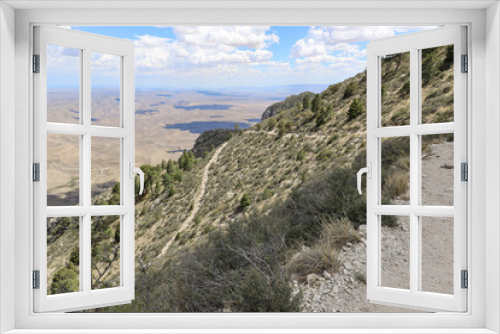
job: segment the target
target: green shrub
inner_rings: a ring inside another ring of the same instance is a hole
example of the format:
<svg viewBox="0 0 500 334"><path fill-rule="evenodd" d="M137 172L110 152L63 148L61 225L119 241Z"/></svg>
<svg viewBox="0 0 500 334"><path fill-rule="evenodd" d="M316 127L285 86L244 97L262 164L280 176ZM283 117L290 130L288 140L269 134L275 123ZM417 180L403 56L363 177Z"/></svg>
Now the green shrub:
<svg viewBox="0 0 500 334"><path fill-rule="evenodd" d="M348 120L352 120L356 118L358 116L364 113L364 106L362 102L358 99L354 99L350 105L347 114L348 116Z"/></svg>
<svg viewBox="0 0 500 334"><path fill-rule="evenodd" d="M350 97L353 96L358 88L357 84L354 82L350 82L346 87L344 91L344 93L343 98L345 99Z"/></svg>
<svg viewBox="0 0 500 334"><path fill-rule="evenodd" d="M410 94L410 81L408 80L406 81L405 81L401 88L399 92L402 95L406 95Z"/></svg>
<svg viewBox="0 0 500 334"><path fill-rule="evenodd" d="M234 301L233 311L238 312L300 312L301 294L292 295L292 290L289 283L286 279L279 277L268 277L254 267L250 267L245 273L244 280L236 287L236 297Z"/></svg>
<svg viewBox="0 0 500 334"><path fill-rule="evenodd" d="M381 95L382 101L384 101L387 95L387 86L385 83L381 85Z"/></svg>
<svg viewBox="0 0 500 334"><path fill-rule="evenodd" d="M316 115L318 115L322 107L322 102L321 95L317 93L312 101L311 106L312 112Z"/></svg>
<svg viewBox="0 0 500 334"><path fill-rule="evenodd" d="M67 268L61 268L54 274L50 288L50 294L59 294L71 292L75 292L79 291L79 275L77 271L72 265Z"/></svg>
<svg viewBox="0 0 500 334"><path fill-rule="evenodd" d="M355 275L355 279L361 283L366 285L366 276L362 273L356 272Z"/></svg>
<svg viewBox="0 0 500 334"><path fill-rule="evenodd" d="M303 161L305 157L306 153L303 149L301 150L297 153L297 155L296 160L299 161Z"/></svg>
<svg viewBox="0 0 500 334"><path fill-rule="evenodd" d="M249 196L246 192L242 197L240 201L240 206L243 210L251 205L251 201Z"/></svg>
<svg viewBox="0 0 500 334"><path fill-rule="evenodd" d="M270 198L274 195L274 191L268 188L266 188L263 193L262 195L262 199L265 200L269 199Z"/></svg>
<svg viewBox="0 0 500 334"><path fill-rule="evenodd" d="M203 219L201 215L197 214L196 214L194 218L194 221L196 225L199 225L201 223Z"/></svg>
<svg viewBox="0 0 500 334"><path fill-rule="evenodd" d="M276 118L272 117L268 119L268 130L271 131L273 130L276 125Z"/></svg>
<svg viewBox="0 0 500 334"><path fill-rule="evenodd" d="M307 95L306 94L303 100L303 110L307 109L308 107L309 109L310 99L308 95Z"/></svg>

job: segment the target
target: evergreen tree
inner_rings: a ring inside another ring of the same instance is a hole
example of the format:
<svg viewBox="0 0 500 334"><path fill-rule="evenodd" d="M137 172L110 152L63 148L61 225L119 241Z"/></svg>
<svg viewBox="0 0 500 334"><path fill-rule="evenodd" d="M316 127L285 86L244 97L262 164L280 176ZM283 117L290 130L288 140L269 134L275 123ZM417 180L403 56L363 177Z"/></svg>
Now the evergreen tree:
<svg viewBox="0 0 500 334"><path fill-rule="evenodd" d="M163 159L161 163L161 166L163 170L166 170L167 168L167 161Z"/></svg>
<svg viewBox="0 0 500 334"><path fill-rule="evenodd" d="M316 94L311 104L311 108L314 114L316 115L320 112L322 105L321 95L320 94Z"/></svg>
<svg viewBox="0 0 500 334"><path fill-rule="evenodd" d="M306 95L303 100L303 110L307 109L308 108L309 108L310 103L310 99L308 95Z"/></svg>
<svg viewBox="0 0 500 334"><path fill-rule="evenodd" d="M173 174L175 172L176 168L176 165L170 158L167 164L167 173L169 174Z"/></svg>
<svg viewBox="0 0 500 334"><path fill-rule="evenodd" d="M318 127L326 123L328 116L333 109L333 107L331 104L328 108L324 107L322 108L321 112L316 119L316 126Z"/></svg>
<svg viewBox="0 0 500 334"><path fill-rule="evenodd" d="M347 98L353 96L358 87L356 83L354 82L350 82L345 89L344 93L343 98Z"/></svg>
<svg viewBox="0 0 500 334"><path fill-rule="evenodd" d="M351 120L352 120L363 113L364 111L364 106L362 102L358 99L356 97L350 105L348 111L348 119Z"/></svg>
<svg viewBox="0 0 500 334"><path fill-rule="evenodd" d="M185 149L179 159L179 168L185 170L186 160L186 151Z"/></svg>

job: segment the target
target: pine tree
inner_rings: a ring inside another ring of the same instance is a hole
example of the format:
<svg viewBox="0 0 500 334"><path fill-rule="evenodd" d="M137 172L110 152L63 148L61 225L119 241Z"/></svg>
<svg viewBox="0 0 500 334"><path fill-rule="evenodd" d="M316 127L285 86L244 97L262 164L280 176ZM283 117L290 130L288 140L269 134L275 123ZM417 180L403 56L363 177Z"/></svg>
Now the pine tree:
<svg viewBox="0 0 500 334"><path fill-rule="evenodd" d="M308 95L307 95L306 95L303 100L303 110L307 109L308 107L309 109L310 99Z"/></svg>
<svg viewBox="0 0 500 334"><path fill-rule="evenodd" d="M318 127L326 123L330 109L331 106L329 106L328 109L324 107L322 108L321 112L316 119L316 126Z"/></svg>
<svg viewBox="0 0 500 334"><path fill-rule="evenodd" d="M356 97L350 105L348 111L348 119L351 120L352 120L363 113L364 111L364 106L362 102L358 99Z"/></svg>
<svg viewBox="0 0 500 334"><path fill-rule="evenodd" d="M320 94L316 94L311 104L311 108L314 114L316 115L320 112L322 105L321 95Z"/></svg>
<svg viewBox="0 0 500 334"><path fill-rule="evenodd" d="M175 172L176 168L174 161L173 162L170 158L167 164L167 173L169 174L173 174Z"/></svg>

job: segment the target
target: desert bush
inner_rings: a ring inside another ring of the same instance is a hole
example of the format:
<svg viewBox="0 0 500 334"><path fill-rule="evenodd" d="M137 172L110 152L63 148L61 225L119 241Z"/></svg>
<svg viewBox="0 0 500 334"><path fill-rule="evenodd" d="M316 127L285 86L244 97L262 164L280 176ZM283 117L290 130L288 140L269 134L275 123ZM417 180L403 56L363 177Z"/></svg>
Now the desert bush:
<svg viewBox="0 0 500 334"><path fill-rule="evenodd" d="M274 191L268 188L266 188L263 192L262 196L262 200L266 200L270 198L274 195Z"/></svg>
<svg viewBox="0 0 500 334"><path fill-rule="evenodd" d="M325 161L331 160L333 156L333 151L329 150L322 150L317 156L317 160L324 162Z"/></svg>
<svg viewBox="0 0 500 334"><path fill-rule="evenodd" d="M405 81L398 93L401 95L406 95L410 94L410 82L409 80Z"/></svg>
<svg viewBox="0 0 500 334"><path fill-rule="evenodd" d="M317 116L319 113L322 107L322 101L321 96L320 94L316 94L313 100L312 99L311 108L313 113Z"/></svg>
<svg viewBox="0 0 500 334"><path fill-rule="evenodd" d="M231 311L240 312L299 312L301 309L300 305L301 301L301 295L299 294L293 296L287 279L279 277L268 277L254 267L250 267L246 272L244 278L236 288L236 296Z"/></svg>
<svg viewBox="0 0 500 334"><path fill-rule="evenodd" d="M291 258L289 265L289 270L303 278L312 273L320 274L325 271L330 272L337 272L341 264L341 260L339 257L339 250L326 240L324 239L320 239L310 248L305 248Z"/></svg>
<svg viewBox="0 0 500 334"><path fill-rule="evenodd" d="M356 272L355 275L354 274L356 280L363 284L366 284L366 275L362 273L358 272Z"/></svg>
<svg viewBox="0 0 500 334"><path fill-rule="evenodd" d="M410 113L409 108L405 107L404 107L402 108L401 108L397 111L391 116L391 121L390 125L393 125L391 126L398 125L398 126L405 125L409 125ZM390 124L383 124L385 125L389 125Z"/></svg>
<svg viewBox="0 0 500 334"><path fill-rule="evenodd" d="M303 110L307 109L308 108L309 108L310 101L310 97L307 95L306 94L303 100Z"/></svg>
<svg viewBox="0 0 500 334"><path fill-rule="evenodd" d="M240 201L240 206L243 210L251 205L251 201L249 196L246 192L242 197Z"/></svg>
<svg viewBox="0 0 500 334"><path fill-rule="evenodd" d="M439 53L439 48L429 48L422 50L422 70L421 74L422 82L424 86L430 83L437 77L441 74L442 70L441 69L444 63Z"/></svg>
<svg viewBox="0 0 500 334"><path fill-rule="evenodd" d="M297 154L296 160L299 161L303 161L305 157L306 152L304 150L300 150Z"/></svg>
<svg viewBox="0 0 500 334"><path fill-rule="evenodd" d="M361 239L353 225L348 218L333 219L330 217L326 217L322 219L321 234L319 238L327 241L338 249L340 249L348 243L358 243Z"/></svg>
<svg viewBox="0 0 500 334"><path fill-rule="evenodd" d="M392 199L394 199L401 195L405 194L409 188L409 173L405 171L401 170L396 170L388 176L383 188L385 192L385 195L389 196Z"/></svg>
<svg viewBox="0 0 500 334"><path fill-rule="evenodd" d="M381 96L382 100L385 100L387 95L387 86L385 83L381 85Z"/></svg>
<svg viewBox="0 0 500 334"><path fill-rule="evenodd" d="M348 120L352 120L363 113L364 113L364 106L362 102L358 99L354 99L352 103L350 105L347 113L348 117Z"/></svg>
<svg viewBox="0 0 500 334"><path fill-rule="evenodd" d="M203 219L201 215L197 214L196 214L194 218L194 221L196 225L199 225L201 223Z"/></svg>
<svg viewBox="0 0 500 334"><path fill-rule="evenodd" d="M276 118L272 117L268 119L268 124L267 122L268 130L271 131L272 131L276 125L277 121L276 122Z"/></svg>
<svg viewBox="0 0 500 334"><path fill-rule="evenodd" d="M54 274L50 288L50 294L59 294L79 291L79 275L77 270L72 264L67 267L61 268Z"/></svg>
<svg viewBox="0 0 500 334"><path fill-rule="evenodd" d="M358 87L356 83L354 82L350 82L346 87L344 91L344 93L343 98L345 99L350 97L354 95Z"/></svg>

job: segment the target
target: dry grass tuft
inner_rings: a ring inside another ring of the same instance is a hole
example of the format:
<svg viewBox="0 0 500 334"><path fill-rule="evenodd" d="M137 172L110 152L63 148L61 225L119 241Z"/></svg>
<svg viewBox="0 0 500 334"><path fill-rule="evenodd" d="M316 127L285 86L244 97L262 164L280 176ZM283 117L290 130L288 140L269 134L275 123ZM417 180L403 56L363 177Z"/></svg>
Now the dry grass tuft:
<svg viewBox="0 0 500 334"><path fill-rule="evenodd" d="M405 194L409 188L409 173L404 170L398 169L391 174L388 178L384 187L387 191L390 198L396 198L401 195Z"/></svg>
<svg viewBox="0 0 500 334"><path fill-rule="evenodd" d="M325 271L330 272L336 272L339 268L342 262L340 255L340 249L346 244L359 242L360 238L350 221L346 218L334 220L330 219L322 221L321 235L318 240L310 248L304 247L300 252L295 254L291 259L288 265L290 271L304 278L309 274L314 273L320 274Z"/></svg>

